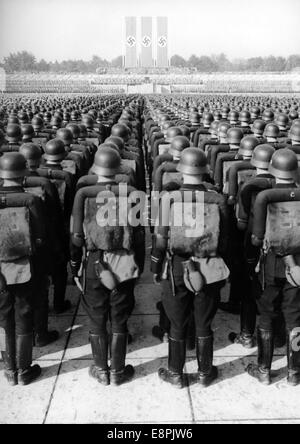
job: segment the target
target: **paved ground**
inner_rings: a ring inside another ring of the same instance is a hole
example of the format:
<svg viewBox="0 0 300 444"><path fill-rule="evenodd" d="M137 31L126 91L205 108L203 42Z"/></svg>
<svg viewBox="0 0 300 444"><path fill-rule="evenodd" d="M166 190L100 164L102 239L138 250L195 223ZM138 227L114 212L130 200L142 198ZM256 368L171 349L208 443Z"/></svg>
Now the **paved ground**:
<svg viewBox="0 0 300 444"><path fill-rule="evenodd" d="M50 325L60 330L61 336L58 342L44 349L35 350L34 358L43 368L43 375L35 384L25 387L9 388L3 377L3 367L0 361L0 423L137 423L146 422L176 423L251 422L258 421L270 423L286 422L291 423L300 423L300 388L289 388L285 380L285 350L276 350L274 368L277 372L273 385L269 387L262 387L245 373L245 368L250 361L255 359L256 348L251 355L239 346L228 344L227 337L229 332L238 328L238 317L218 313L214 326L216 339L215 350L215 362L220 372L220 377L217 383L206 389L201 389L198 385L191 382L189 387L183 390L177 390L161 382L157 375L157 369L167 363L167 344L161 344L151 336L151 330L158 318L155 306L160 294L160 289L152 284L150 272L146 271L136 289L136 308L130 322L130 330L134 335L134 343L129 347L128 360L136 369L136 377L132 382L119 388L102 387L88 376L88 368L91 363L91 354L88 338L87 318L80 305L78 292L75 287L69 287L68 291L73 303L73 310L57 318L51 316ZM194 353L188 353L186 371L191 374L196 371L196 362ZM148 262L145 270L149 270Z"/></svg>

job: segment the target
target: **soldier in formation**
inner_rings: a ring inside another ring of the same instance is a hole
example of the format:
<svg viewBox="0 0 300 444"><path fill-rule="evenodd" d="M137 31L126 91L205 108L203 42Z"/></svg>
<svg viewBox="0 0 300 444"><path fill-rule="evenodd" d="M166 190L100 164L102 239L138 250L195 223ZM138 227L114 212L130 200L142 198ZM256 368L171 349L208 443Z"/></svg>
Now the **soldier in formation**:
<svg viewBox="0 0 300 444"><path fill-rule="evenodd" d="M150 211L152 239L151 266L155 285L162 286L162 300L158 303L159 325L153 327L153 336L169 343L168 366L157 371L160 379L180 389L188 382L183 371L187 349L196 349L199 385L208 386L218 378L218 369L213 365L214 343L213 321L219 308L232 315L240 315L240 332L229 332L229 342L251 349L258 346L258 362L247 367L248 374L266 385L271 383L271 369L274 347L287 344L288 384L297 385L300 381L299 339L300 333L300 243L299 146L300 142L299 103L293 98L222 96L102 96L86 95L42 97L33 99L4 96L0 105L0 343L6 378L11 385L30 383L40 375L41 368L32 365L32 346L43 347L58 339L58 331L48 329L49 295L53 286L53 309L58 315L72 308L66 294L69 279L81 289L83 306L89 318L89 337L93 358L89 375L103 385L120 385L134 378L134 368L126 363L127 344L132 340L127 324L135 305L134 286L144 270L145 252L145 228L143 223L136 224L128 217L125 224L119 211L125 198L127 216L133 208L133 196L153 192L149 206L138 210L139 217ZM222 301L222 290L228 283L229 301ZM181 212L181 224L177 225L178 207Z"/></svg>

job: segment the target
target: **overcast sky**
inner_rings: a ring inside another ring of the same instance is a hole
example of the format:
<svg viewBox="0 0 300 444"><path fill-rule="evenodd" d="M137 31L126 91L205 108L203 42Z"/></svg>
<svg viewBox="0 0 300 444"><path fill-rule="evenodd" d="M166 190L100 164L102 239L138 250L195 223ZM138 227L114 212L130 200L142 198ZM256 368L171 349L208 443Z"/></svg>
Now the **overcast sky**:
<svg viewBox="0 0 300 444"><path fill-rule="evenodd" d="M187 58L193 53L199 55L225 52L229 58L275 55L287 55L300 53L300 0L0 0L0 60L11 52L26 50L33 52L37 58L44 58L48 60L75 58L89 59L95 54L110 59L122 54L123 21L125 16L165 15L169 17L170 55L177 53Z"/></svg>

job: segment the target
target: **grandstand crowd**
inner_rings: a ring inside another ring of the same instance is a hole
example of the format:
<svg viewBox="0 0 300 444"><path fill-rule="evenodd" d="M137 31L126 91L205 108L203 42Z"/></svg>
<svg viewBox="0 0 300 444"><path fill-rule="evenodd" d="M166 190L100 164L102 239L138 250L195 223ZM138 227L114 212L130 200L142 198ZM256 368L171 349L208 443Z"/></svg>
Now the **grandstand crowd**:
<svg viewBox="0 0 300 444"><path fill-rule="evenodd" d="M152 83L154 87L161 86L166 86L170 87L170 92L179 93L198 93L202 92L233 93L289 93L300 92L300 73L284 73L276 74L264 73L242 74L235 73L197 74L179 74L175 73L163 74L148 74L150 75L125 73L117 74L71 74L31 73L6 74L6 80L5 91L9 93L114 93L120 94L128 92L127 88L131 86L138 86L147 83Z"/></svg>

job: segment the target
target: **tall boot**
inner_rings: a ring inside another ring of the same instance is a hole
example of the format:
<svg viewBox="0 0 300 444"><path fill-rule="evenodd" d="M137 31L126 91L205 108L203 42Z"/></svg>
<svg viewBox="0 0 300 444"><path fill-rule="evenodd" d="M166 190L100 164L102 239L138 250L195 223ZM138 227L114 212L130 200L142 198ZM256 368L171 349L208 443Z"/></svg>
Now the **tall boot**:
<svg viewBox="0 0 300 444"><path fill-rule="evenodd" d="M18 384L18 379L16 363L16 354L15 333L13 332L5 332L5 351L1 351L2 358L4 363L5 370L4 375L7 380L9 385L14 386Z"/></svg>
<svg viewBox="0 0 300 444"><path fill-rule="evenodd" d="M186 340L176 340L170 337L169 338L169 342L168 365L168 369L162 368L159 369L158 374L160 379L173 385L178 388L183 388L185 385L183 374L183 370L185 362L186 356Z"/></svg>
<svg viewBox="0 0 300 444"><path fill-rule="evenodd" d="M170 327L170 322L167 316L162 303L161 301L156 304L156 306L159 312L159 325L155 325L152 330L152 335L157 338L161 341L164 342L168 342Z"/></svg>
<svg viewBox="0 0 300 444"><path fill-rule="evenodd" d="M274 336L273 331L266 330L259 328L257 330L258 360L258 364L251 364L247 367L247 371L249 375L255 378L260 382L265 385L271 385L271 367L273 358L274 348Z"/></svg>
<svg viewBox="0 0 300 444"><path fill-rule="evenodd" d="M128 337L128 333L112 333L111 350L111 367L110 380L111 384L117 386L130 381L134 375L134 368L130 365L125 366L126 352Z"/></svg>
<svg viewBox="0 0 300 444"><path fill-rule="evenodd" d="M16 340L16 361L18 372L18 383L21 385L27 385L39 377L41 373L41 368L37 365L31 366L32 362L33 336L31 333L26 335L17 335Z"/></svg>
<svg viewBox="0 0 300 444"><path fill-rule="evenodd" d="M44 300L39 303L34 310L34 320L35 342L35 347L44 347L55 341L59 339L59 333L55 330L48 331L48 314L49 310L48 305L48 293L42 296Z"/></svg>
<svg viewBox="0 0 300 444"><path fill-rule="evenodd" d="M297 386L300 382L300 349L299 351L300 343L300 336L298 331L298 333L294 331L287 331L287 350L288 370L287 383L292 386Z"/></svg>
<svg viewBox="0 0 300 444"><path fill-rule="evenodd" d="M187 332L186 346L187 350L194 350L195 348L195 338L196 334L195 332L195 328L194 311L191 315L188 323Z"/></svg>
<svg viewBox="0 0 300 444"><path fill-rule="evenodd" d="M274 332L274 347L279 348L283 347L287 344L286 340L287 340L286 326L284 317L282 313L280 313L276 319L273 326Z"/></svg>
<svg viewBox="0 0 300 444"><path fill-rule="evenodd" d="M212 335L207 337L198 337L196 343L198 367L199 376L198 377L198 381L202 386L206 387L210 385L218 376L218 372L217 368L213 366L213 347L214 339Z"/></svg>
<svg viewBox="0 0 300 444"><path fill-rule="evenodd" d="M69 300L65 300L66 291L68 278L67 263L58 264L52 275L52 278L54 290L53 305L54 303L54 311L57 315L68 311L71 307L71 303Z"/></svg>
<svg viewBox="0 0 300 444"><path fill-rule="evenodd" d="M240 326L241 325L240 333L231 332L228 337L229 337L230 342L241 345L245 348L250 349L255 347L255 341L254 336L256 321L257 313L256 296L258 291L257 288L257 278L251 268L248 273L248 277L245 277L246 287L242 297L241 306ZM250 267L248 262L248 264L247 271Z"/></svg>
<svg viewBox="0 0 300 444"><path fill-rule="evenodd" d="M108 363L108 335L96 335L90 333L90 340L94 362L94 364L90 366L89 372L90 376L97 380L101 384L106 386L110 384L109 378Z"/></svg>

